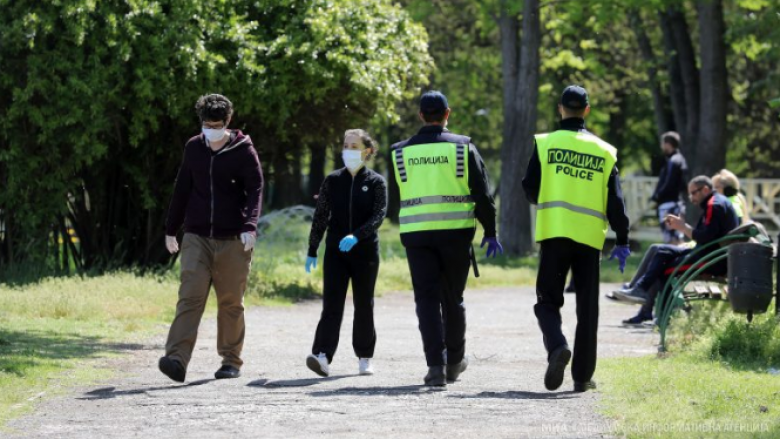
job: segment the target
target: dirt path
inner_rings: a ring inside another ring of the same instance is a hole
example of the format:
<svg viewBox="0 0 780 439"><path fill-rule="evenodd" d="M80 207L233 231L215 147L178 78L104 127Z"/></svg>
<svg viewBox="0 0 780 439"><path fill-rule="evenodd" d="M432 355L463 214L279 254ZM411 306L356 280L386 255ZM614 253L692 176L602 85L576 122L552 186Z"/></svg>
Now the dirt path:
<svg viewBox="0 0 780 439"><path fill-rule="evenodd" d="M357 361L351 349L351 318L345 318L339 351L332 366L332 378L320 379L305 367L304 359L309 350L320 311L319 301L289 307L253 308L247 314L248 329L243 376L235 380L212 380L220 361L215 352L215 321L205 321L185 385L174 384L156 370L156 361L163 352L163 336L151 341L146 347L115 363L121 376L99 385L74 389L69 395L44 402L34 414L11 423L12 437L123 438L217 438L252 437L275 438L311 437L320 439L367 438L480 438L608 437L608 423L594 411L599 393L574 394L569 374L558 392L547 392L543 386L545 355L532 308L535 298L532 287L467 291L467 354L472 362L459 381L441 392L420 386L426 370L411 293L395 293L376 299L377 340L374 377L357 376ZM646 330L620 328L619 321L635 310L602 299L599 356L604 357L652 354L657 337ZM575 320L573 295L567 295L564 318L565 332L572 342ZM351 317L352 309L349 305L345 314Z"/></svg>

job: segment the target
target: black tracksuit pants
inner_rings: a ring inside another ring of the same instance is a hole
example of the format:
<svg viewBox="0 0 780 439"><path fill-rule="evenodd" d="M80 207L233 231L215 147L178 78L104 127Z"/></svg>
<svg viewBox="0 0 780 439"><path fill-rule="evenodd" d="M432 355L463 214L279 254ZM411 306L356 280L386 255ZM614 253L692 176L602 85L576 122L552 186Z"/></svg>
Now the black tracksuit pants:
<svg viewBox="0 0 780 439"><path fill-rule="evenodd" d="M463 296L469 272L470 262L470 241L455 239L447 245L415 246L407 246L406 251L412 279L417 315L427 364L429 367L461 363L465 353L465 337L466 323Z"/></svg>
<svg viewBox="0 0 780 439"><path fill-rule="evenodd" d="M592 378L596 365L599 304L599 276L601 255L600 251L566 238L553 238L541 242L540 261L536 287L537 303L534 308L543 336L544 344L548 354L560 346L568 344L561 328L562 322L560 310L564 303L564 290L567 272L571 268L576 289L576 305L577 323L572 364L572 378L578 382L586 382Z"/></svg>
<svg viewBox="0 0 780 439"><path fill-rule="evenodd" d="M355 355L360 358L373 358L376 336L373 313L374 292L379 266L379 249L376 243L358 243L350 252L345 253L340 251L337 246L326 246L323 264L323 308L311 352L316 355L323 351L326 355L330 363L337 349L348 287L351 279L352 284L354 313L352 342Z"/></svg>

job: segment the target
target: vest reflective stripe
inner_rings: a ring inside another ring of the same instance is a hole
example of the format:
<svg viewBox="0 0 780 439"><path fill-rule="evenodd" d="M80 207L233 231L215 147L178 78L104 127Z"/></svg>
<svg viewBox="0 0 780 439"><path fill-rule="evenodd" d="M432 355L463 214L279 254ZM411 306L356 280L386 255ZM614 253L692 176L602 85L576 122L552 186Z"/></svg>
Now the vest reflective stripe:
<svg viewBox="0 0 780 439"><path fill-rule="evenodd" d="M404 225L409 224L434 221L453 220L461 220L474 219L475 215L473 211L469 211L467 212L459 212L439 213L421 214L408 216L399 218L400 224Z"/></svg>
<svg viewBox="0 0 780 439"><path fill-rule="evenodd" d="M609 178L617 160L615 148L592 134L562 130L536 136L537 151L540 161L542 174L537 209L535 241L541 241L553 238L566 238L599 250L603 248L608 226L606 214Z"/></svg>
<svg viewBox="0 0 780 439"><path fill-rule="evenodd" d="M558 207L570 210L581 214L593 216L602 220L606 221L607 219L606 215L598 211L578 206L562 201L558 201L554 202L541 203L537 205L537 210L547 209L552 208Z"/></svg>
<svg viewBox="0 0 780 439"><path fill-rule="evenodd" d="M411 145L393 150L393 160L394 172L399 186L402 203L399 217L401 233L422 231L466 229L475 227L475 205L468 186L468 164L467 159L468 145L445 142L437 143Z"/></svg>
<svg viewBox="0 0 780 439"><path fill-rule="evenodd" d="M400 179L403 183L407 181L407 176L405 167L403 159L403 149L396 150L396 166L399 173Z"/></svg>
<svg viewBox="0 0 780 439"><path fill-rule="evenodd" d="M401 207L410 207L419 205L449 203L459 203L472 202L473 200L470 195L465 196L460 195L456 196L435 196L421 197L408 200L401 200Z"/></svg>
<svg viewBox="0 0 780 439"><path fill-rule="evenodd" d="M464 174L466 145L458 144L456 148L457 150L456 174L457 178L463 178Z"/></svg>

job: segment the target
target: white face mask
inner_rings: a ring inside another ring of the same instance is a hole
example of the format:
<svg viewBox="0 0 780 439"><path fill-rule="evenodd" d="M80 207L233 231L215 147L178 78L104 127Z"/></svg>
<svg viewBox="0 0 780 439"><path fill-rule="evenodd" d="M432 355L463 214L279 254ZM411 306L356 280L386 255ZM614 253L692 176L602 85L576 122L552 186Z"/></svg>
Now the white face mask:
<svg viewBox="0 0 780 439"><path fill-rule="evenodd" d="M218 129L213 129L202 127L202 131L206 138L211 142L217 142L221 140L225 137L227 131L225 127Z"/></svg>
<svg viewBox="0 0 780 439"><path fill-rule="evenodd" d="M349 170L354 172L356 170L363 164L362 151L358 150L343 150L342 155L343 160L345 165Z"/></svg>

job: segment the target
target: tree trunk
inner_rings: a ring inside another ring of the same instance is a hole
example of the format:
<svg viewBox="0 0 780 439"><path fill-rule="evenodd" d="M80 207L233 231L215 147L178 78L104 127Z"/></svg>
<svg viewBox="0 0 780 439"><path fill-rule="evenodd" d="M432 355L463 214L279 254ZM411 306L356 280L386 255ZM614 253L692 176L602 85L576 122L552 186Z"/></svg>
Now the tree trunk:
<svg viewBox="0 0 780 439"><path fill-rule="evenodd" d="M687 126L687 116L685 100L685 90L683 84L681 68L675 40L670 18L668 12L660 12L659 15L662 31L670 85L670 98L674 120L673 129L684 134Z"/></svg>
<svg viewBox="0 0 780 439"><path fill-rule="evenodd" d="M684 129L680 127L683 145L687 152L687 157L689 165L697 160L696 156L699 132L700 96L700 82L699 73L696 63L696 56L691 39L688 25L684 14L678 9L669 9L669 16L682 76L682 81L684 88L687 124Z"/></svg>
<svg viewBox="0 0 780 439"><path fill-rule="evenodd" d="M697 6L700 38L701 64L701 99L700 128L699 139L695 155L696 159L693 166L694 175L704 174L709 175L725 167L726 150L728 89L726 59L726 48L724 43L725 29L722 0L699 0Z"/></svg>
<svg viewBox="0 0 780 439"><path fill-rule="evenodd" d="M508 255L517 256L527 254L533 250L533 242L531 234L531 221L529 204L523 195L522 178L533 144L533 136L536 130L539 74L539 49L541 37L538 0L524 0L522 27L522 36L518 59L512 55L517 52L516 18L507 16L506 8L502 8L501 27L504 82L505 115L504 126L504 140L501 153L502 165L501 185L500 224L501 239ZM512 71L516 72L513 78Z"/></svg>
<svg viewBox="0 0 780 439"><path fill-rule="evenodd" d="M664 93L658 80L656 62L656 58L649 39L645 31L640 14L637 9L632 9L629 14L630 24L634 31L641 54L647 66L648 84L652 95L654 112L658 136L670 130L669 118L666 110Z"/></svg>

